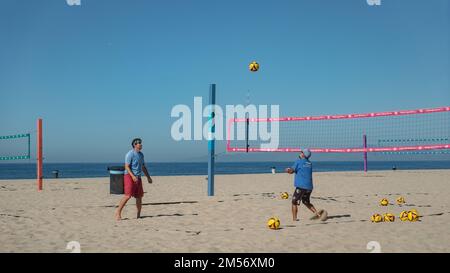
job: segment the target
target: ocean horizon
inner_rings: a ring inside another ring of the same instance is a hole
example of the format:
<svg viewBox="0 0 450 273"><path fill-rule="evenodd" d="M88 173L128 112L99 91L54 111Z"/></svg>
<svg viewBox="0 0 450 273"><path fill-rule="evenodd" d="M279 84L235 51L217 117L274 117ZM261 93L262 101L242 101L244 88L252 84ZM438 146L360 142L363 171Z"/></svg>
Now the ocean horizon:
<svg viewBox="0 0 450 273"><path fill-rule="evenodd" d="M44 178L55 178L54 171L58 171L58 178L78 178L109 177L108 167L117 166L123 166L123 163L104 163L43 163L43 172ZM215 162L215 174L248 174L271 173L273 168L278 173L291 166L293 162ZM152 176L169 176L192 175L207 175L207 162L150 162L146 164ZM369 171L395 170L421 170L444 169L450 169L450 161L369 161L368 168ZM36 163L2 163L0 166L0 179L32 179L36 178ZM315 172L361 171L365 169L362 161L313 161L313 168Z"/></svg>

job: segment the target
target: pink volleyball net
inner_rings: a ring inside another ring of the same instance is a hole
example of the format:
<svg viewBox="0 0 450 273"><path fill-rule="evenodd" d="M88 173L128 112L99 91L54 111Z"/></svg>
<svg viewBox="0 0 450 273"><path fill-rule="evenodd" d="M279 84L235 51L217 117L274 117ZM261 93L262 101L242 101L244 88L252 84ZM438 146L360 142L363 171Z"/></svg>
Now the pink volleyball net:
<svg viewBox="0 0 450 273"><path fill-rule="evenodd" d="M316 153L350 153L373 152L396 152L446 150L450 149L450 106L437 108L354 114L331 115L296 117L268 118L264 119L252 118L236 118L228 120L227 139L227 152L297 152L302 148L307 148ZM260 126L264 126L268 129L278 127L278 133L271 136L270 142L276 146L267 148L268 141L255 134L248 133L244 139L235 137L243 127L248 132L256 132ZM366 139L364 144L364 134Z"/></svg>

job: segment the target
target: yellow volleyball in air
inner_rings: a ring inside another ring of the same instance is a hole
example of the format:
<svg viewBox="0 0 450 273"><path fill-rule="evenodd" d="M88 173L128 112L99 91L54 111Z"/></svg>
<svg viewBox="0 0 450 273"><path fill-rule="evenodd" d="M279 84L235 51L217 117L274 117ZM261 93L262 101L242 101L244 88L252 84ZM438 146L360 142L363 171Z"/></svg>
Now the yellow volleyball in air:
<svg viewBox="0 0 450 273"><path fill-rule="evenodd" d="M383 216L384 222L394 222L395 220L395 216L393 214L389 213L385 213Z"/></svg>
<svg viewBox="0 0 450 273"><path fill-rule="evenodd" d="M380 201L380 205L382 206L386 206L389 205L389 201L385 198L384 198Z"/></svg>
<svg viewBox="0 0 450 273"><path fill-rule="evenodd" d="M405 202L405 201L404 197L401 196L396 199L398 200L396 200L399 205L406 203Z"/></svg>
<svg viewBox="0 0 450 273"><path fill-rule="evenodd" d="M287 192L283 192L281 195L281 198L284 199L288 199L289 198L289 194Z"/></svg>
<svg viewBox="0 0 450 273"><path fill-rule="evenodd" d="M408 220L412 222L414 222L418 220L419 216L416 210L412 210L408 212Z"/></svg>
<svg viewBox="0 0 450 273"><path fill-rule="evenodd" d="M402 211L399 216L400 220L403 221L408 221L408 211Z"/></svg>
<svg viewBox="0 0 450 273"><path fill-rule="evenodd" d="M255 72L259 70L259 64L255 61L251 62L249 65L249 69L251 72Z"/></svg>
<svg viewBox="0 0 450 273"><path fill-rule="evenodd" d="M275 230L279 228L280 226L280 221L279 219L275 217L271 217L267 222L267 226L271 229Z"/></svg>
<svg viewBox="0 0 450 273"><path fill-rule="evenodd" d="M378 223L383 221L383 219L382 215L375 213L377 214L373 214L371 218L371 221L375 223Z"/></svg>

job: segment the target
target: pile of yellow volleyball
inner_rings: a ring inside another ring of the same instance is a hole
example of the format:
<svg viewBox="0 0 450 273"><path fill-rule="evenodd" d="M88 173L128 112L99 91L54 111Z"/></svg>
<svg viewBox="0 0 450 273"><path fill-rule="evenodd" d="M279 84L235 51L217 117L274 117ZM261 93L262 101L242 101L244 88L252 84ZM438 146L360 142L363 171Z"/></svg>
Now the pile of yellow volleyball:
<svg viewBox="0 0 450 273"><path fill-rule="evenodd" d="M409 211L402 211L399 215L399 219L404 222L405 221L415 222L419 220L419 215L417 211L418 210L413 209ZM395 216L391 213L385 213L382 215L378 213L376 213L371 216L370 220L374 223L385 222L394 222L395 220ZM404 197L399 196L396 200L397 204L401 206L401 205L406 203ZM387 206L390 204L388 199L384 198L379 201L381 206Z"/></svg>
<svg viewBox="0 0 450 273"><path fill-rule="evenodd" d="M403 211L401 212L399 217L401 221L406 221L415 222L419 219L419 215L417 211L418 210L413 209L409 211Z"/></svg>

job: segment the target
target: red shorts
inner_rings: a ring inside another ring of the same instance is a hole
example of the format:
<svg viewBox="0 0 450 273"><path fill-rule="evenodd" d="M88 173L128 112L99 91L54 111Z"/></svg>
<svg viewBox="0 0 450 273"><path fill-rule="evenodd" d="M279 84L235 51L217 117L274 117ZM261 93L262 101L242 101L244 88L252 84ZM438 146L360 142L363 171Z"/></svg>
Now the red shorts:
<svg viewBox="0 0 450 273"><path fill-rule="evenodd" d="M124 192L125 196L131 196L137 198L142 198L144 194L141 177L138 177L138 182L134 182L130 174L125 174L124 177Z"/></svg>

